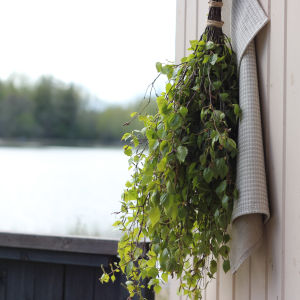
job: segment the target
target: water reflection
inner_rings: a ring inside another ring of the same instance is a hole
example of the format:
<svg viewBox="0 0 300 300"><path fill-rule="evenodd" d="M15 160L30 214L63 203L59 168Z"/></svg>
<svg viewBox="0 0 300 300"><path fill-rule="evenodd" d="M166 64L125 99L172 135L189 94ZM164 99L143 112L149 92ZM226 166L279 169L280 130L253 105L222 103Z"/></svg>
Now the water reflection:
<svg viewBox="0 0 300 300"><path fill-rule="evenodd" d="M0 148L0 197L1 201L0 218L0 231L11 231L46 234L66 234L95 235L105 237L115 237L118 233L112 231L111 225L116 217L111 213L119 210L120 196L125 183L128 178L127 159L120 148L80 148L58 147L45 147L43 148Z"/></svg>

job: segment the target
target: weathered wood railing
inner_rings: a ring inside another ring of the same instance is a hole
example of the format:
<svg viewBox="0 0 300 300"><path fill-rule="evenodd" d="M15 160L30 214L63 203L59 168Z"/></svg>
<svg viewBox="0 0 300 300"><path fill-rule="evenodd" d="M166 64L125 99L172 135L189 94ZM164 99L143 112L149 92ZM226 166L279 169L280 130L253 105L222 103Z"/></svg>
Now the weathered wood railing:
<svg viewBox="0 0 300 300"><path fill-rule="evenodd" d="M98 282L102 272L100 266L103 264L106 268L111 263L117 261L117 241L91 238L63 237L7 233L0 233L0 300L118 300L126 300L128 295L125 289L122 285L125 281L124 277L118 272L116 282L102 285ZM153 300L154 296L152 291L147 289L143 292L146 299Z"/></svg>

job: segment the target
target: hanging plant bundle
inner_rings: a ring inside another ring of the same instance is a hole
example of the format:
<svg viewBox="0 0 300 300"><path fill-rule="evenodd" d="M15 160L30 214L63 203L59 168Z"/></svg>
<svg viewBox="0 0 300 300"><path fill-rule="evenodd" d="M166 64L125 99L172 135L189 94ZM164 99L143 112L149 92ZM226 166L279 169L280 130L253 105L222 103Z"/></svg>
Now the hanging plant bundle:
<svg viewBox="0 0 300 300"><path fill-rule="evenodd" d="M124 232L119 244L120 262L108 273L104 273L101 280L106 282L114 278L114 273L121 270L127 277L126 284L131 297L137 295L143 300L142 293L144 278L149 280L148 286L159 292L161 284L167 281L169 276L180 278L180 292L192 298L201 298L201 291L205 286L206 278L212 278L216 272L218 257L222 258L224 272L228 271L230 267L228 258L229 248L227 244L230 238L226 231L231 218L233 202L237 195L235 184L235 163L237 152L236 140L238 119L240 115L238 103L238 85L236 60L227 37L222 32L221 11L222 1L210 2L208 26L199 41L191 41L191 54L183 59L179 65L164 65L157 63L157 70L168 77L169 81L164 92L157 99L158 113L154 115L135 114L144 124L144 129L125 134L122 138L129 143L124 147L126 155L130 156L131 180L126 183L119 220L115 224Z"/></svg>

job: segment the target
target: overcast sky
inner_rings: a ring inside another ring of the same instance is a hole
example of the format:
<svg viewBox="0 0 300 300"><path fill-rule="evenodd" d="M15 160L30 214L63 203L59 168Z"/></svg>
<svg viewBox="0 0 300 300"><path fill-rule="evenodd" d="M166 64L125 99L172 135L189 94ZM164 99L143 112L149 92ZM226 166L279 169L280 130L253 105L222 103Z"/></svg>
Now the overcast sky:
<svg viewBox="0 0 300 300"><path fill-rule="evenodd" d="M155 62L159 61L174 60L175 44L175 0L37 0L8 0L0 2L0 78L5 79L13 73L27 74L33 80L44 74L51 75L68 83L73 82L85 87L93 94L105 101L113 103L121 103L136 98L144 92L146 87L156 75Z"/></svg>

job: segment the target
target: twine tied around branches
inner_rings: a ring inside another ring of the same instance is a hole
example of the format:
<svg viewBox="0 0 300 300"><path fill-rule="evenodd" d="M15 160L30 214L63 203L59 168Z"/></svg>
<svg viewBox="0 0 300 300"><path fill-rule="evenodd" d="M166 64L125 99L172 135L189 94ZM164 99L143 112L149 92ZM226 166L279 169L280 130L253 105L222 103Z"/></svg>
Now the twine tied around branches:
<svg viewBox="0 0 300 300"><path fill-rule="evenodd" d="M211 7L216 7L221 8L223 6L223 2L211 1L208 2L210 8Z"/></svg>
<svg viewBox="0 0 300 300"><path fill-rule="evenodd" d="M222 28L222 27L224 23L223 21L208 20L207 21L207 26L212 26L220 28Z"/></svg>

